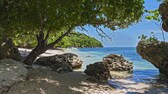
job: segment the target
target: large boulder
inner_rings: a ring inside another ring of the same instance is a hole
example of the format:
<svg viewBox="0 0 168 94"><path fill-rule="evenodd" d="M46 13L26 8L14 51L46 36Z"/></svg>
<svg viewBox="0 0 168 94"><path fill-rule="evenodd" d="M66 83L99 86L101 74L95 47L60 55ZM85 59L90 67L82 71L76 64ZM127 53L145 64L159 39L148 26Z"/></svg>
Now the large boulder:
<svg viewBox="0 0 168 94"><path fill-rule="evenodd" d="M108 66L105 62L95 62L94 64L90 64L86 66L86 70L84 72L88 75L95 78L100 81L105 80L106 80L111 77L110 72Z"/></svg>
<svg viewBox="0 0 168 94"><path fill-rule="evenodd" d="M0 63L0 94L1 94L8 91L10 87L16 83L20 82L26 79L27 73L28 75L28 71L22 64L22 63L15 61L11 59L3 59L5 60L1 60Z"/></svg>
<svg viewBox="0 0 168 94"><path fill-rule="evenodd" d="M5 39L7 40L2 40L4 41L0 42L0 59L4 59L8 58L13 59L19 61L23 60L22 59L22 57L18 49L14 44L11 39Z"/></svg>
<svg viewBox="0 0 168 94"><path fill-rule="evenodd" d="M113 54L109 54L111 55L107 55L107 56L103 58L103 62L106 62L108 66L110 71L132 71L133 67L133 63L126 60L121 56Z"/></svg>
<svg viewBox="0 0 168 94"><path fill-rule="evenodd" d="M160 72L167 75L168 77L168 43L166 42L161 42L151 43L147 43L140 41L138 44L137 48L137 52L142 56L142 58L147 60L152 63L155 67L159 69Z"/></svg>
<svg viewBox="0 0 168 94"><path fill-rule="evenodd" d="M74 70L72 69L77 69L81 67L83 62L81 60L76 54L70 53L64 53L66 54L58 55L51 56L45 57L40 57L40 58L36 60L34 64L45 66L49 66L50 67L54 70L58 72L70 72Z"/></svg>

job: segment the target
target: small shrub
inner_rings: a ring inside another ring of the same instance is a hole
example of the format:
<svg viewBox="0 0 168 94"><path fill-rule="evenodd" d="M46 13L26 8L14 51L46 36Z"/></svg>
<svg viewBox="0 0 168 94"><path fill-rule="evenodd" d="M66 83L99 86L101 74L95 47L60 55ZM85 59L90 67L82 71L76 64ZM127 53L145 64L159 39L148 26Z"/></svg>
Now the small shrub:
<svg viewBox="0 0 168 94"><path fill-rule="evenodd" d="M143 34L137 38L140 39L141 42L150 43L158 43L159 42L158 39L154 34L154 32L151 32L151 36L149 37Z"/></svg>

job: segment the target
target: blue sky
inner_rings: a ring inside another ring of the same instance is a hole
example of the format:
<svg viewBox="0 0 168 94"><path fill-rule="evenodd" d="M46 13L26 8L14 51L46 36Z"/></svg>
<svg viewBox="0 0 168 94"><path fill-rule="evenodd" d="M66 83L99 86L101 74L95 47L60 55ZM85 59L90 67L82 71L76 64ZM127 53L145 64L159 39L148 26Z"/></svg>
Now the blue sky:
<svg viewBox="0 0 168 94"><path fill-rule="evenodd" d="M94 37L102 42L105 47L136 47L136 46L138 42L139 41L138 36L141 36L143 34L150 36L151 34L149 33L154 32L155 36L160 40L163 40L162 36L162 32L161 31L156 24L160 24L160 23L152 21L149 21L145 19L144 18L145 14L142 18L142 22L137 23L139 24L135 24L131 26L130 26L126 29L119 30L115 31L112 31L108 29L103 29L103 31L105 31L112 39L112 41L111 41L108 39L103 39L103 41L102 41L100 36L98 35L93 27L86 27L86 29L90 32L83 32L90 36ZM145 9L151 10L156 9L159 7L160 2L156 2L156 0L145 0L145 5L144 3ZM164 35L165 33L166 42L168 39L167 39L168 37L168 33L165 32Z"/></svg>

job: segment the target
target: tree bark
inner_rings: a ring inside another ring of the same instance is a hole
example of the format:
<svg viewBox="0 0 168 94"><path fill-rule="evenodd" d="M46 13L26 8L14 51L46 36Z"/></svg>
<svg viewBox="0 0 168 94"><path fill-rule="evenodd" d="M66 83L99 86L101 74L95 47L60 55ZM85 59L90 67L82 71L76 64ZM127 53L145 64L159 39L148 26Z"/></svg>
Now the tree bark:
<svg viewBox="0 0 168 94"><path fill-rule="evenodd" d="M32 50L23 62L28 65L32 65L35 60L40 54L44 53L47 49L48 48L43 48L39 46L36 47L36 48Z"/></svg>

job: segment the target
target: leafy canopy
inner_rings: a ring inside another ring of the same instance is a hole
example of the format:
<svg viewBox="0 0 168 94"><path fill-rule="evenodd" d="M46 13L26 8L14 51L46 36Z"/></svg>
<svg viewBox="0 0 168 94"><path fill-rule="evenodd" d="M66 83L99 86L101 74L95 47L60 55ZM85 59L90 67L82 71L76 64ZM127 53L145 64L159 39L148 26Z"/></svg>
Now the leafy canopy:
<svg viewBox="0 0 168 94"><path fill-rule="evenodd" d="M49 28L50 29L54 32L64 30L71 27L73 28L81 26L90 25L91 25L97 28L97 27L102 26L109 28L112 30L120 29L125 28L134 23L138 22L140 18L143 13L143 6L144 0L90 0L1 0L0 3L0 27L1 31L5 31L3 33L9 34L16 33L27 32L31 32L31 34L38 32L43 28L46 32Z"/></svg>

